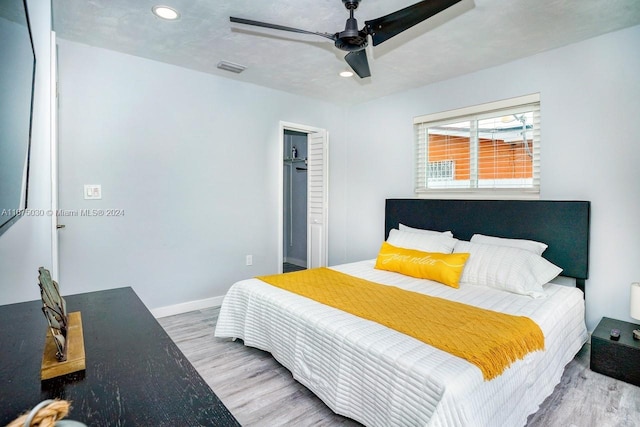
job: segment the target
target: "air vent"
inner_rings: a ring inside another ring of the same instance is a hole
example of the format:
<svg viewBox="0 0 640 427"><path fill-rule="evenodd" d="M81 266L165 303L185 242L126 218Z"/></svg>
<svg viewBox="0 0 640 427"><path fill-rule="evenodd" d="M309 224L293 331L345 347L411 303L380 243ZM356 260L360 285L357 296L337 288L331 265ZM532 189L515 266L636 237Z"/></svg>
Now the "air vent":
<svg viewBox="0 0 640 427"><path fill-rule="evenodd" d="M247 67L242 65L233 63L226 61L221 61L217 64L217 68L220 69L236 73L240 73L244 71Z"/></svg>

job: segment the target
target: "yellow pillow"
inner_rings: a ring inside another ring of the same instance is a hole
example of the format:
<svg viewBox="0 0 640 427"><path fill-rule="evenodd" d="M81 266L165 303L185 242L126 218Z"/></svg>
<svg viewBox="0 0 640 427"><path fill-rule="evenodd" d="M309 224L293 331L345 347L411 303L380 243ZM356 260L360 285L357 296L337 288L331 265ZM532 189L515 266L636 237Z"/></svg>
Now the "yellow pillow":
<svg viewBox="0 0 640 427"><path fill-rule="evenodd" d="M399 273L413 277L433 280L455 288L459 288L459 282L465 263L469 256L469 253L454 253L450 254L431 252L424 252L416 250L396 247L384 241L377 258L375 268Z"/></svg>

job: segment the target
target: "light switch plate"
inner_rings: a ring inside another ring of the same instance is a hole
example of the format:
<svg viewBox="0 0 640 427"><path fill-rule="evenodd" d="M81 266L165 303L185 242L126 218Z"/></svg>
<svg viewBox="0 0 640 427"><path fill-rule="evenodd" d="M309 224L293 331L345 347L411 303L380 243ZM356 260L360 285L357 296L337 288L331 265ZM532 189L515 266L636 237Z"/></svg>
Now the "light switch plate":
<svg viewBox="0 0 640 427"><path fill-rule="evenodd" d="M93 200L102 199L101 185L95 184L92 184L88 185L84 185L84 199L87 200Z"/></svg>

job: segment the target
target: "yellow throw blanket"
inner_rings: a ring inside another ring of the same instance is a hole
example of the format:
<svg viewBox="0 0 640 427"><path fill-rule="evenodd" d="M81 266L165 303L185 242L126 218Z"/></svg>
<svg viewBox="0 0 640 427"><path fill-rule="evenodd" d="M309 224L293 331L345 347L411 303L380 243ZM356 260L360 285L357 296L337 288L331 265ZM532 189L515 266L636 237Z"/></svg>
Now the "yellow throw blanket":
<svg viewBox="0 0 640 427"><path fill-rule="evenodd" d="M527 317L509 315L389 286L375 283L326 268L317 268L297 272L257 277L264 282L352 314L378 323L422 341L432 346L464 359L480 368L486 381L497 377L512 363L533 351L544 349L544 336L538 325Z"/></svg>

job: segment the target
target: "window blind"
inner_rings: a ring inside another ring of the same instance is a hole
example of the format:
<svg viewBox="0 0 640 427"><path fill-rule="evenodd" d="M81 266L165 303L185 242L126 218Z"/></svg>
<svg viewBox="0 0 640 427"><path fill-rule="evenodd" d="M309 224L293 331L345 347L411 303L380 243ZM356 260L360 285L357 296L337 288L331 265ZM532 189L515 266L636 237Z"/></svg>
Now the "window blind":
<svg viewBox="0 0 640 427"><path fill-rule="evenodd" d="M415 193L470 192L515 192L539 194L540 178L540 108L539 95L535 94L461 109L414 118L415 142Z"/></svg>

